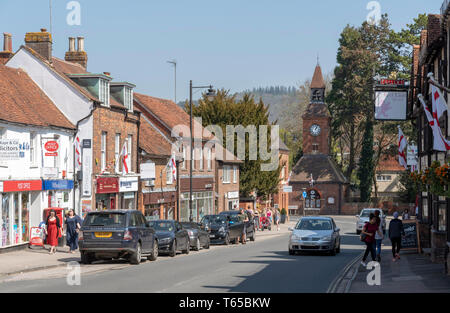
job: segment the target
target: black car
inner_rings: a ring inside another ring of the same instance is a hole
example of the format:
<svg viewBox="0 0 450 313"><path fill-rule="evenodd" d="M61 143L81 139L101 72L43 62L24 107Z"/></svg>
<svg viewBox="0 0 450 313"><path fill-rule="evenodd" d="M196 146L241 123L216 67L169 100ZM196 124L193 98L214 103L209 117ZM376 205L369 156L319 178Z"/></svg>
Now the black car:
<svg viewBox="0 0 450 313"><path fill-rule="evenodd" d="M244 211L248 216L248 221L245 223L246 227L246 238L250 240L251 241L255 241L256 233L256 226L254 222L254 218L252 216L249 211ZM232 210L228 211L224 211L219 214L221 215L225 215L233 218L237 218L240 213L240 211L236 210Z"/></svg>
<svg viewBox="0 0 450 313"><path fill-rule="evenodd" d="M159 253L168 253L172 257L176 256L177 251L181 251L182 253L189 254L190 250L190 240L188 232L178 221L172 220L156 220L152 221L149 221L150 226L155 230L159 248Z"/></svg>
<svg viewBox="0 0 450 313"><path fill-rule="evenodd" d="M199 251L202 247L206 249L210 249L210 240L209 233L202 229L201 226L202 224L191 222L181 222L183 228L187 230L190 238L191 248L195 249L193 250Z"/></svg>
<svg viewBox="0 0 450 313"><path fill-rule="evenodd" d="M89 264L97 259L114 259L123 258L127 259L133 264L139 264L143 256L153 261L157 259L158 255L158 245L154 230L149 225L140 211L132 210L111 210L109 211L103 211L89 212L84 220L79 236L79 247L81 254L81 262L84 264Z"/></svg>
<svg viewBox="0 0 450 313"><path fill-rule="evenodd" d="M201 222L204 230L208 232L210 237L211 243L222 243L228 246L231 242L233 243L237 243L242 234L244 225L239 221L237 217L232 217L225 215L207 215L202 218Z"/></svg>

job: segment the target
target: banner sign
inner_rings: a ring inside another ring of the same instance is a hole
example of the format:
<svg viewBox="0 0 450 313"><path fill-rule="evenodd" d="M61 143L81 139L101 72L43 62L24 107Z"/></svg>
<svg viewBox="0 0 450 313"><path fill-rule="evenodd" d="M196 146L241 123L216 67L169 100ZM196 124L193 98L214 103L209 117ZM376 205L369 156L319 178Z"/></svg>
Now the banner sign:
<svg viewBox="0 0 450 313"><path fill-rule="evenodd" d="M119 192L131 192L138 191L138 177L121 177L119 180Z"/></svg>
<svg viewBox="0 0 450 313"><path fill-rule="evenodd" d="M407 105L408 91L376 91L375 108L375 120L406 120Z"/></svg>
<svg viewBox="0 0 450 313"><path fill-rule="evenodd" d="M92 155L91 140L84 139L82 142L83 143L82 156L82 172L83 176L82 183L82 193L83 197L87 197L91 196L92 191Z"/></svg>
<svg viewBox="0 0 450 313"><path fill-rule="evenodd" d="M151 180L156 178L155 171L155 163L151 162L153 163L142 163L140 164L140 168L141 180Z"/></svg>
<svg viewBox="0 0 450 313"><path fill-rule="evenodd" d="M73 189L74 185L73 180L44 180L43 183L43 190L68 190Z"/></svg>

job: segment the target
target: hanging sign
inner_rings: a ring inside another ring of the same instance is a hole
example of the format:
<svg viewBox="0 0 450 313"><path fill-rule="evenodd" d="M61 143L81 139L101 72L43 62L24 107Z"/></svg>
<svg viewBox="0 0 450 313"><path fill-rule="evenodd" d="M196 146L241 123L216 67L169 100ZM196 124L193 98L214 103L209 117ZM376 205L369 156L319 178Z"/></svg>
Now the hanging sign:
<svg viewBox="0 0 450 313"><path fill-rule="evenodd" d="M48 141L44 144L44 150L45 156L54 156L54 157L58 156L59 145L56 141L52 140Z"/></svg>
<svg viewBox="0 0 450 313"><path fill-rule="evenodd" d="M407 150L407 165L410 166L417 166L418 164L418 149L416 145L408 145Z"/></svg>

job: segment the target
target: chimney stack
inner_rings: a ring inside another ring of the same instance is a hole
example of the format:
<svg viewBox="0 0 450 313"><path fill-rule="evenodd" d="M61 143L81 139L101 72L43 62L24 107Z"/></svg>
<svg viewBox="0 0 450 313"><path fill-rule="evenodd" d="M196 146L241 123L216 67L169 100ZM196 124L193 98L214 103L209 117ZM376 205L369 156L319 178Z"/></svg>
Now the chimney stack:
<svg viewBox="0 0 450 313"><path fill-rule="evenodd" d="M8 33L4 33L4 41L3 50L4 51L0 52L0 64L6 64L7 61L14 55L12 51L12 35Z"/></svg>
<svg viewBox="0 0 450 313"><path fill-rule="evenodd" d="M39 54L48 61L52 63L52 37L50 33L43 27L40 32L32 32L26 33L25 38L25 42L26 46L32 49Z"/></svg>
<svg viewBox="0 0 450 313"><path fill-rule="evenodd" d="M84 50L84 37L77 37L78 43L76 51L75 48L75 38L73 37L69 37L69 49L70 50L65 53L65 61L79 64L85 68L86 70L87 66L87 63L88 59L87 54Z"/></svg>

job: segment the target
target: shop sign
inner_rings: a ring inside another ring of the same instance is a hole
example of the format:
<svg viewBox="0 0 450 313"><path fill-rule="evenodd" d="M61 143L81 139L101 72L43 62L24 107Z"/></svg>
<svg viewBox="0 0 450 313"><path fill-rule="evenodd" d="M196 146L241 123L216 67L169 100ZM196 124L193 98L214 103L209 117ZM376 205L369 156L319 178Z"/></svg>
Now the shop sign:
<svg viewBox="0 0 450 313"><path fill-rule="evenodd" d="M131 192L138 191L138 177L125 177L119 179L119 192Z"/></svg>
<svg viewBox="0 0 450 313"><path fill-rule="evenodd" d="M43 167L42 170L42 177L51 178L57 178L58 176L58 168L52 167Z"/></svg>
<svg viewBox="0 0 450 313"><path fill-rule="evenodd" d="M237 191L233 192L228 192L228 197L226 198L230 199L239 198L239 192Z"/></svg>
<svg viewBox="0 0 450 313"><path fill-rule="evenodd" d="M68 190L73 189L74 184L73 181L74 180L44 180L43 183L43 190Z"/></svg>
<svg viewBox="0 0 450 313"><path fill-rule="evenodd" d="M83 219L86 215L86 214L92 211L92 205L91 207L92 200L90 199L83 199L81 202L82 213Z"/></svg>
<svg viewBox="0 0 450 313"><path fill-rule="evenodd" d="M51 140L49 141L48 141L44 144L45 156L58 156L58 153L59 145L56 141L52 140Z"/></svg>
<svg viewBox="0 0 450 313"><path fill-rule="evenodd" d="M155 163L151 162L153 163L144 163L140 164L140 169L141 179L144 180L151 180L156 178L155 171Z"/></svg>
<svg viewBox="0 0 450 313"><path fill-rule="evenodd" d="M293 191L293 187L291 186L283 186L283 192L288 193L292 193Z"/></svg>
<svg viewBox="0 0 450 313"><path fill-rule="evenodd" d="M123 198L126 199L134 199L134 192L125 192Z"/></svg>
<svg viewBox="0 0 450 313"><path fill-rule="evenodd" d="M205 184L205 189L207 189L212 188L212 184Z"/></svg>
<svg viewBox="0 0 450 313"><path fill-rule="evenodd" d="M17 139L0 139L0 161L4 161L19 160L20 158L20 153L19 140Z"/></svg>
<svg viewBox="0 0 450 313"><path fill-rule="evenodd" d="M119 179L116 177L105 177L103 178L97 178L97 192L98 194L109 193L115 193L119 192Z"/></svg>
<svg viewBox="0 0 450 313"><path fill-rule="evenodd" d="M11 192L32 191L38 191L42 190L42 181L40 180L33 180L29 181L4 181L3 184L3 188L0 188L2 192Z"/></svg>
<svg viewBox="0 0 450 313"><path fill-rule="evenodd" d="M417 166L418 164L418 150L417 145L408 145L407 150L407 165L410 166Z"/></svg>

